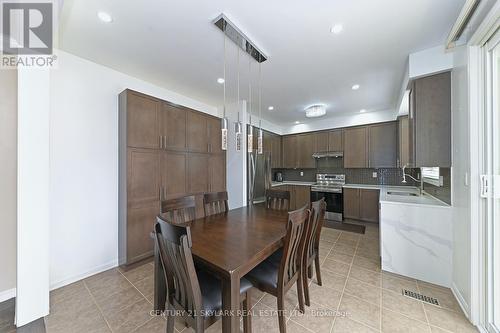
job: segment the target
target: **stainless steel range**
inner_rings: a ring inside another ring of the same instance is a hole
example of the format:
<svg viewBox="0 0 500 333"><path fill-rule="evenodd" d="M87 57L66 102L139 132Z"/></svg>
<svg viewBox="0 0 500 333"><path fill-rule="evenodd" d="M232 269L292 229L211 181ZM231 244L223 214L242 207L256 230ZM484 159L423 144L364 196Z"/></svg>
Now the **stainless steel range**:
<svg viewBox="0 0 500 333"><path fill-rule="evenodd" d="M339 221L343 221L343 192L342 188L345 183L345 174L316 174L316 184L311 187L311 201L317 201L324 197L327 204L325 218L329 220Z"/></svg>

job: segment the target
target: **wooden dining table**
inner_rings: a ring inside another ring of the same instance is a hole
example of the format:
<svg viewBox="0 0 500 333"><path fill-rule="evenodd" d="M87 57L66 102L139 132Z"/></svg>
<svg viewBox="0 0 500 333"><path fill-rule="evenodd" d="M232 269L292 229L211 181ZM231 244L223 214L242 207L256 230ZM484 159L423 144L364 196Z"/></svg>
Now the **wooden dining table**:
<svg viewBox="0 0 500 333"><path fill-rule="evenodd" d="M286 233L287 212L267 209L264 204L257 204L227 211L228 212L197 219L190 223L192 242L192 252L195 261L206 267L221 279L222 287L222 332L239 332L240 327L237 313L240 309L240 279L251 270L281 247ZM163 270L157 250L155 248L154 293L154 310L164 310L166 298L166 285L164 279Z"/></svg>

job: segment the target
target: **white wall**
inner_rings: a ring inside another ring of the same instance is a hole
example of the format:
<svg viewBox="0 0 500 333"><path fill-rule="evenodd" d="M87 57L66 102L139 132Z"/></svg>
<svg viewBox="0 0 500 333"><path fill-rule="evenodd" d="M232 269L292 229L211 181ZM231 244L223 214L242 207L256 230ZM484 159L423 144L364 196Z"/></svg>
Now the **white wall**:
<svg viewBox="0 0 500 333"><path fill-rule="evenodd" d="M100 271L117 265L118 259L118 94L126 88L132 89L214 115L219 115L217 109L135 78L64 52L58 52L59 68L52 71L50 85L51 108L50 149L50 286L54 288L64 285Z"/></svg>
<svg viewBox="0 0 500 333"><path fill-rule="evenodd" d="M17 70L0 70L0 108L0 221L0 265L1 269L0 278L0 303L15 296L16 278L16 250L17 204L17 130Z"/></svg>
<svg viewBox="0 0 500 333"><path fill-rule="evenodd" d="M453 217L453 280L452 289L467 314L470 310L471 288L471 217L470 194L470 186L466 185L466 179L470 174L469 124L468 92L467 53L466 46L454 48L454 66L452 72L452 164L452 182L451 187L452 191Z"/></svg>
<svg viewBox="0 0 500 333"><path fill-rule="evenodd" d="M340 115L325 119L320 119L303 124L294 125L290 127L283 127L282 134L290 134L322 130L336 128L338 128L376 123L395 120L398 112L394 110L385 110L383 111L362 113L356 114Z"/></svg>
<svg viewBox="0 0 500 333"><path fill-rule="evenodd" d="M409 70L408 74L410 79L412 79L428 75L432 73L436 73L448 70L450 70L453 66L454 57L452 52L446 52L443 44L435 47L416 52L409 55Z"/></svg>

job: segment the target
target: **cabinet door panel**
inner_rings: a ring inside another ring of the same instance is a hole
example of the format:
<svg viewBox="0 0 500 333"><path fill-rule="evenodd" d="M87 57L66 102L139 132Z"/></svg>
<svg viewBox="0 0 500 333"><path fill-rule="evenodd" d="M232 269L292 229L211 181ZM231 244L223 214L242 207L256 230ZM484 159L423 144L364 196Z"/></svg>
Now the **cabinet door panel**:
<svg viewBox="0 0 500 333"><path fill-rule="evenodd" d="M294 186L295 202L295 209L297 209L301 208L305 205L309 206L310 202L310 187L308 186Z"/></svg>
<svg viewBox="0 0 500 333"><path fill-rule="evenodd" d="M136 205L145 202L155 201L159 200L160 191L159 160L159 153L155 150L128 148L128 197L129 205Z"/></svg>
<svg viewBox="0 0 500 333"><path fill-rule="evenodd" d="M188 192L192 194L195 193L207 192L209 185L208 162L208 155L202 154L189 154L188 161Z"/></svg>
<svg viewBox="0 0 500 333"><path fill-rule="evenodd" d="M187 188L187 180L186 176L187 168L187 157L186 153L178 152L169 152L171 151L162 153L161 169L162 179L162 185L165 192L163 199L167 199L178 198L184 196L188 193Z"/></svg>
<svg viewBox="0 0 500 333"><path fill-rule="evenodd" d="M281 137L277 135L275 135L272 140L272 148L271 155L272 167L275 168L281 168L282 166L282 150Z"/></svg>
<svg viewBox="0 0 500 333"><path fill-rule="evenodd" d="M360 127L358 128L349 128L344 130L344 168L365 168L368 166L367 159L367 127Z"/></svg>
<svg viewBox="0 0 500 333"><path fill-rule="evenodd" d="M369 128L369 156L368 167L373 168L380 168L384 167L389 168L397 167L397 122L390 122L381 124L371 125Z"/></svg>
<svg viewBox="0 0 500 333"><path fill-rule="evenodd" d="M144 148L158 148L160 143L159 124L159 101L149 97L129 92L127 95L127 144L129 147Z"/></svg>
<svg viewBox="0 0 500 333"><path fill-rule="evenodd" d="M153 239L151 239L150 234L154 229L154 225L156 217L160 213L159 201L154 201L139 207L129 209L127 213L127 241L126 245L127 249L127 257L126 259L128 264L135 262L153 255Z"/></svg>
<svg viewBox="0 0 500 333"><path fill-rule="evenodd" d="M297 167L302 168L313 168L316 166L316 162L312 155L314 152L314 138L315 140L314 134L305 134L303 135L298 135L296 141L297 139L297 149L298 147L297 155L298 159L297 163Z"/></svg>
<svg viewBox="0 0 500 333"><path fill-rule="evenodd" d="M325 152L329 150L329 133L327 132L320 132L315 134L315 147L314 152Z"/></svg>
<svg viewBox="0 0 500 333"><path fill-rule="evenodd" d="M296 168L297 166L297 136L286 136L282 138L283 148L282 152L283 154L283 167L286 168Z"/></svg>
<svg viewBox="0 0 500 333"><path fill-rule="evenodd" d="M222 146L221 120L216 118L211 118L211 117L207 119L208 127L209 142L210 144L209 151L213 153L223 153Z"/></svg>
<svg viewBox="0 0 500 333"><path fill-rule="evenodd" d="M186 132L187 110L180 108L164 103L162 110L162 135L166 137L166 148L173 150L185 150L186 146Z"/></svg>
<svg viewBox="0 0 500 333"><path fill-rule="evenodd" d="M360 215L360 206L359 189L345 188L343 190L343 197L344 207L343 216L344 218L359 219Z"/></svg>
<svg viewBox="0 0 500 333"><path fill-rule="evenodd" d="M371 222L378 222L379 218L379 190L364 189L360 189L360 219Z"/></svg>
<svg viewBox="0 0 500 333"><path fill-rule="evenodd" d="M212 154L209 159L209 176L210 180L209 189L210 192L218 192L226 190L226 163L225 154Z"/></svg>
<svg viewBox="0 0 500 333"><path fill-rule="evenodd" d="M189 111L187 117L187 135L188 147L189 151L198 152L208 152L209 143L208 140L208 131L207 116L197 112Z"/></svg>
<svg viewBox="0 0 500 333"><path fill-rule="evenodd" d="M342 130L333 130L328 133L328 150L331 151L337 152L342 151L344 151L343 134Z"/></svg>

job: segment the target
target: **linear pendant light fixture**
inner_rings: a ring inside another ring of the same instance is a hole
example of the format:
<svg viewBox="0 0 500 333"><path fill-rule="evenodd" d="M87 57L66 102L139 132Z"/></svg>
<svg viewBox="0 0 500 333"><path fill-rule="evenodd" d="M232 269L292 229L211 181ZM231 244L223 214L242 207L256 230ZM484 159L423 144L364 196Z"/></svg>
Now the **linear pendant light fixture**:
<svg viewBox="0 0 500 333"><path fill-rule="evenodd" d="M238 106L237 115L237 122L235 123L236 145L236 151L240 152L241 151L242 141L242 124L240 120L240 50L241 49L237 48L237 108Z"/></svg>
<svg viewBox="0 0 500 333"><path fill-rule="evenodd" d="M252 92L251 79L251 60L253 59L259 63L259 80L261 69L260 64L268 59L251 40L244 34L222 13L213 22L224 34L224 97L223 116L221 125L222 137L222 149L227 150L227 133L228 122L226 115L226 37L228 37L241 49L249 55L249 99L247 105L250 125L248 128L247 147L248 152L253 152L253 129L251 119L251 105ZM241 151L241 141L242 125L240 121L239 112L240 101L239 90L240 83L239 76L239 49L238 52L238 120L235 124L236 142L236 150ZM259 92L259 118L258 149L258 153L262 154L263 149L261 119L261 92ZM261 82L259 81L259 89L261 89Z"/></svg>
<svg viewBox="0 0 500 333"><path fill-rule="evenodd" d="M262 105L261 101L262 89L261 66L261 62L259 62L259 122L258 143L258 154L263 154L263 140L262 121Z"/></svg>

